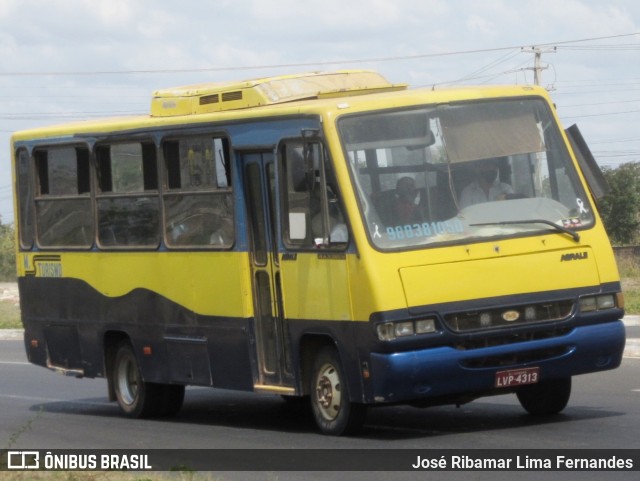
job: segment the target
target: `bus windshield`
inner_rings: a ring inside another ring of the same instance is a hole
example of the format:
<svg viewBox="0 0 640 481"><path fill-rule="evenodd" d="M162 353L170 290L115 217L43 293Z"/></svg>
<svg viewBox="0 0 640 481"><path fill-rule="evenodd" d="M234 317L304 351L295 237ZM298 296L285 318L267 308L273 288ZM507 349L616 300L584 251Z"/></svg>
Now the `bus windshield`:
<svg viewBox="0 0 640 481"><path fill-rule="evenodd" d="M578 239L577 231L594 223L593 211L547 104L540 98L519 99L470 102L392 110L346 116L339 120L338 126L362 212L372 243L379 249L417 248L451 242L466 242L552 231Z"/></svg>

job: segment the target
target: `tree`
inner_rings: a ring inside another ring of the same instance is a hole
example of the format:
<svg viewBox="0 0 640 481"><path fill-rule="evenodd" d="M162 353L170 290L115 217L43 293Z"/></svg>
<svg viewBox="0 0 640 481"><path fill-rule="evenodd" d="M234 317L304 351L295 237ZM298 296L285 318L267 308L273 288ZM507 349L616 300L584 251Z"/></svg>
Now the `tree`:
<svg viewBox="0 0 640 481"><path fill-rule="evenodd" d="M626 245L636 243L640 240L640 162L634 162L619 165L616 169L604 168L603 172L612 191L603 198L598 205L607 232L612 242L617 245Z"/></svg>
<svg viewBox="0 0 640 481"><path fill-rule="evenodd" d="M12 225L4 225L0 223L0 280L6 281L9 280L15 280L16 276L15 245L14 229Z"/></svg>

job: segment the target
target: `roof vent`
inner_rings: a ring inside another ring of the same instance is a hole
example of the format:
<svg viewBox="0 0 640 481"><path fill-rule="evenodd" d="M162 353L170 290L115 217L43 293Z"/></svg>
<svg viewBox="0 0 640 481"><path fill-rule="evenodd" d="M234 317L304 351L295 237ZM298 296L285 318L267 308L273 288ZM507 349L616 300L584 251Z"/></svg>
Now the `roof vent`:
<svg viewBox="0 0 640 481"><path fill-rule="evenodd" d="M243 96L243 92L241 91L235 91L231 92L226 92L222 94L222 101L224 102L231 101L242 100Z"/></svg>
<svg viewBox="0 0 640 481"><path fill-rule="evenodd" d="M406 84L391 84L378 73L364 70L346 70L346 71L311 73L265 78L239 82L203 84L155 91L152 99L151 115L157 117L203 114L212 112L250 108L309 99L351 96L407 89Z"/></svg>
<svg viewBox="0 0 640 481"><path fill-rule="evenodd" d="M199 104L201 105L205 105L217 103L219 102L219 95L217 94L213 94L211 95L205 95L201 97L200 96Z"/></svg>

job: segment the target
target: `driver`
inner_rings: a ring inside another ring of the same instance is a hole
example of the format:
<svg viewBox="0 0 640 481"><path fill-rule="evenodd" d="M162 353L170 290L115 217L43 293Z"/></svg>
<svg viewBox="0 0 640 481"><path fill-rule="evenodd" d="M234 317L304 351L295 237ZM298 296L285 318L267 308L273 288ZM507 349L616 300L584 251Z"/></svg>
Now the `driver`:
<svg viewBox="0 0 640 481"><path fill-rule="evenodd" d="M419 191L416 187L415 179L406 176L398 179L397 181L393 203L391 207L393 221L400 225L411 224L421 221L420 206L419 208L420 196Z"/></svg>
<svg viewBox="0 0 640 481"><path fill-rule="evenodd" d="M504 200L506 196L513 193L512 187L508 184L499 181L498 177L499 165L499 159L488 159L477 164L475 168L476 179L464 188L460 197L460 208L464 208L470 205L499 200Z"/></svg>

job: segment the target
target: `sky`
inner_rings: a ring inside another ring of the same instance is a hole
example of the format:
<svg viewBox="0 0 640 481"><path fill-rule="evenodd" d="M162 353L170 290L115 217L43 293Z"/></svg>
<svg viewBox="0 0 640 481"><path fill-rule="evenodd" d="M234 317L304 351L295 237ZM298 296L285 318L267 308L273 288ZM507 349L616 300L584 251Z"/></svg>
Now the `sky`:
<svg viewBox="0 0 640 481"><path fill-rule="evenodd" d="M326 71L351 68L377 70L392 82L437 88L445 86L472 84L533 84L534 46L541 50L541 85L549 89L564 127L577 123L600 166L614 168L622 163L640 161L640 2L634 0L538 0L531 2L507 0L163 0L0 0L0 218L3 224L13 222L9 139L12 133L22 129L100 117L148 113L152 91L162 88L205 82L237 80L310 71Z"/></svg>

